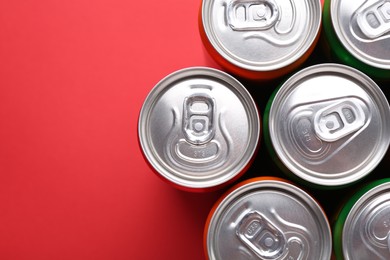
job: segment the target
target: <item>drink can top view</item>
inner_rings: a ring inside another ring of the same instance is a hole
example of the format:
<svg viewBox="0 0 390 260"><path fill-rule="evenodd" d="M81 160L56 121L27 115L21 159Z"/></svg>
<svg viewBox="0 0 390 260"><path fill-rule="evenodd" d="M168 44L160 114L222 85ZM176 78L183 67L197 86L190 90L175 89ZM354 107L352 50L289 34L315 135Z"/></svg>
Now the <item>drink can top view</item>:
<svg viewBox="0 0 390 260"><path fill-rule="evenodd" d="M272 260L283 259L320 259L329 260L332 252L332 244L330 227L324 212L317 202L307 193L298 187L282 179L271 177L259 177L244 181L238 184L229 191L218 201L210 212L205 228L204 243L206 258L211 260L226 259L268 259Z"/></svg>
<svg viewBox="0 0 390 260"><path fill-rule="evenodd" d="M338 60L350 66L357 68L371 77L383 80L390 80L390 53L389 49L390 43L390 1L366 0L326 0L324 6L323 27L328 42L333 52Z"/></svg>
<svg viewBox="0 0 390 260"><path fill-rule="evenodd" d="M260 121L258 111L255 103L248 91L236 79L221 71L214 69L202 67L191 67L174 72L163 79L154 87L147 97L140 112L138 133L140 145L145 158L159 176L177 188L190 191L206 191L213 190L232 182L238 178L247 170L254 158L260 138Z"/></svg>
<svg viewBox="0 0 390 260"><path fill-rule="evenodd" d="M235 75L245 78L263 80L267 80L283 76L295 69L307 59L313 50L318 40L321 26L322 14L322 4L320 0L291 0L287 1L267 0L203 0L201 8L199 26L204 45L214 59L224 68Z"/></svg>
<svg viewBox="0 0 390 260"><path fill-rule="evenodd" d="M359 190L347 201L337 217L334 232L334 244L336 259L389 259L390 239L390 222L389 218L390 210L390 179L386 178L370 182Z"/></svg>
<svg viewBox="0 0 390 260"><path fill-rule="evenodd" d="M354 68L336 64L320 64L303 69L289 78L276 92L269 102L264 118L265 141L280 166L293 177L318 187L333 188L347 186L367 176L379 163L387 152L390 140L390 111L387 99L376 83L367 76Z"/></svg>

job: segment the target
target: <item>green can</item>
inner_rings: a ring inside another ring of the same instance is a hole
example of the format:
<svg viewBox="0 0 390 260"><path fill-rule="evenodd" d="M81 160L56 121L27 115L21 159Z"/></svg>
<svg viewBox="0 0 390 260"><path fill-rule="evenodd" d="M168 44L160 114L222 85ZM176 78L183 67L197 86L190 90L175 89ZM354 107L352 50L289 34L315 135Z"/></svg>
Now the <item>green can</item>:
<svg viewBox="0 0 390 260"><path fill-rule="evenodd" d="M345 187L361 180L370 174L382 160L390 144L390 108L385 96L377 84L363 73L349 66L329 63L308 67L291 76L271 97L265 110L263 129L266 145L277 165L289 176L293 179L309 186L326 189Z"/></svg>
<svg viewBox="0 0 390 260"><path fill-rule="evenodd" d="M390 80L390 2L382 0L326 0L324 4L323 23L323 27L327 44L330 49L331 53L338 61L358 69L370 76L376 79L383 80Z"/></svg>
<svg viewBox="0 0 390 260"><path fill-rule="evenodd" d="M375 181L365 186L352 196L342 209L338 215L334 227L333 238L335 255L337 259L364 260L369 259L390 259L390 178Z"/></svg>

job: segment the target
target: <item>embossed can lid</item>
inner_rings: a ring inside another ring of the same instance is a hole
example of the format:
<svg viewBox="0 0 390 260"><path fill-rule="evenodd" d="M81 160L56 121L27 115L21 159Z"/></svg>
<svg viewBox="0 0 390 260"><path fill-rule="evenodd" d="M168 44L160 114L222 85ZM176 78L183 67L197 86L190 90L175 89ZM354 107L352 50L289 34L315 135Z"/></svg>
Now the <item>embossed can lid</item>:
<svg viewBox="0 0 390 260"><path fill-rule="evenodd" d="M330 10L333 27L339 39L347 50L356 58L361 61L374 67L384 69L390 69L390 53L389 49L390 43L390 2L385 0L332 0Z"/></svg>
<svg viewBox="0 0 390 260"><path fill-rule="evenodd" d="M152 90L146 99L140 112L138 133L141 147L147 160L158 173L166 179L177 186L184 188L205 189L219 186L240 176L252 160L260 138L260 121L256 105L250 94L241 83L229 75L221 71L209 68L199 67L194 67L177 71L161 80Z"/></svg>
<svg viewBox="0 0 390 260"><path fill-rule="evenodd" d="M208 226L206 226L205 247L210 260L225 259L287 259L330 259L332 248L331 232L326 216L320 207L312 197L302 190L294 185L284 181L276 179L255 178L240 184L217 204L215 210L210 213Z"/></svg>
<svg viewBox="0 0 390 260"><path fill-rule="evenodd" d="M390 182L386 182L373 188L364 194L354 205L350 211L345 221L342 236L343 252L345 259L389 259L390 243Z"/></svg>
<svg viewBox="0 0 390 260"><path fill-rule="evenodd" d="M289 78L280 88L273 99L269 115L269 130L271 143L279 158L283 163L293 174L310 183L331 187L350 184L362 178L371 172L382 159L388 148L390 140L390 109L386 98L375 82L365 75L357 70L343 65L333 64L321 64L304 69Z"/></svg>
<svg viewBox="0 0 390 260"><path fill-rule="evenodd" d="M286 1L274 0L203 0L202 11L202 23L207 37L214 48L220 55L231 63L246 70L262 72L276 70L287 66L293 63L303 56L313 44L318 35L321 24L322 9L321 0L290 0Z"/></svg>

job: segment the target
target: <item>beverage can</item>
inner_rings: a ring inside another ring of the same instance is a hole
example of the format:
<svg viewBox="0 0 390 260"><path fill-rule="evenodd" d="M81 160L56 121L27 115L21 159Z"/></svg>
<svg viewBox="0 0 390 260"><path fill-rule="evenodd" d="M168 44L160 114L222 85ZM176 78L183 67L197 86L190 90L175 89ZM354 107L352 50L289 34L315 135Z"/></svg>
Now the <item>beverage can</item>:
<svg viewBox="0 0 390 260"><path fill-rule="evenodd" d="M289 78L274 94L270 99L265 112L264 123L265 142L277 164L287 173L295 179L316 187L329 188L338 188L354 183L368 175L380 162L386 153L390 140L390 111L387 99L376 83L363 73L351 67L338 64L319 64L304 69Z"/></svg>
<svg viewBox="0 0 390 260"><path fill-rule="evenodd" d="M206 223L204 235L204 244L206 259L214 260L221 259L265 259L276 260L303 259L307 260L312 259L330 260L332 249L331 230L326 215L317 202L307 193L293 184L282 179L271 177L258 177L241 182L232 188L223 196L219 199L210 212Z"/></svg>
<svg viewBox="0 0 390 260"><path fill-rule="evenodd" d="M224 68L235 75L245 78L261 80L269 80L285 75L298 67L309 57L317 42L321 26L322 12L322 2L318 0L290 0L286 1L276 0L203 0L200 13L199 26L202 39L206 48L214 59Z"/></svg>
<svg viewBox="0 0 390 260"><path fill-rule="evenodd" d="M229 75L219 70L203 67L193 67L177 71L164 78L154 87L145 100L140 113L138 128L139 143L146 160L157 174L174 186L188 191L206 191L216 189L233 181L238 178L247 170L253 159L257 149L260 137L260 120L256 105L250 94L241 83Z"/></svg>
<svg viewBox="0 0 390 260"><path fill-rule="evenodd" d="M373 181L354 194L344 206L338 215L334 228L334 246L336 259L349 259L353 260L374 259L390 259L390 178Z"/></svg>
<svg viewBox="0 0 390 260"><path fill-rule="evenodd" d="M386 80L390 80L390 2L385 0L326 0L324 5L323 22L323 26L326 38L332 53L338 60L347 65L357 68L368 75L377 79Z"/></svg>

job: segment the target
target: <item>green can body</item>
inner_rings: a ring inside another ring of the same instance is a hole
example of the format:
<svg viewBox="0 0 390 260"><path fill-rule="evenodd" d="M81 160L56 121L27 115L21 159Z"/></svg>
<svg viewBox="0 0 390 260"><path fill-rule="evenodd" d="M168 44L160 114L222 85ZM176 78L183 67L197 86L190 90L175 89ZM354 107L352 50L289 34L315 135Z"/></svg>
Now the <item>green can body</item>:
<svg viewBox="0 0 390 260"><path fill-rule="evenodd" d="M368 1L360 0L325 0L323 11L323 28L325 45L330 52L332 58L342 63L353 67L360 70L371 77L375 79L387 81L390 80L390 25L389 21L383 21L384 24L389 27L388 31L381 35L370 34L366 31L367 36L358 28L366 26L364 24L359 27L357 20L364 20L363 18L357 19L356 17L365 17L365 12L369 13L370 6L365 8L364 3ZM390 7L390 2L385 7L389 10L378 11L374 11L379 20L383 19L382 12L389 13ZM353 4L357 9L351 14L342 6L348 6ZM369 31L373 28L368 28L367 31ZM370 18L375 20L376 18Z"/></svg>
<svg viewBox="0 0 390 260"><path fill-rule="evenodd" d="M356 192L343 206L335 218L333 229L333 239L335 256L337 260L349 259L353 260L364 259L388 259L390 256L389 249L387 244L390 238L390 226L389 219L390 207L388 198L390 198L390 178L387 178L371 182ZM379 233L387 233L386 235L378 234Z"/></svg>

